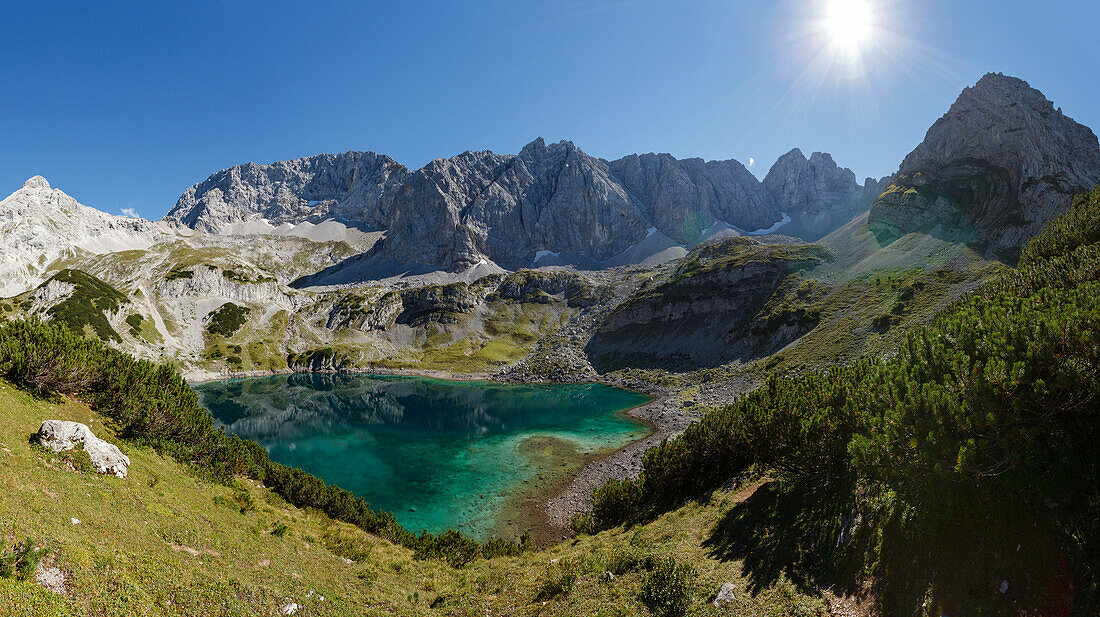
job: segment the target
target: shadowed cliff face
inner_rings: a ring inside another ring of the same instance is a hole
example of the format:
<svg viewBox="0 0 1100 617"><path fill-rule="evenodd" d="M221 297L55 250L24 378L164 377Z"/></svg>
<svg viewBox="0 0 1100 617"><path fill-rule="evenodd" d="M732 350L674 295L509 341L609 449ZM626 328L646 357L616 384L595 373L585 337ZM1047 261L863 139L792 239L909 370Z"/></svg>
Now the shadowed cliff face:
<svg viewBox="0 0 1100 617"><path fill-rule="evenodd" d="M693 250L667 278L642 287L621 305L601 324L586 350L594 365L601 370L611 370L625 366L660 367L677 370L719 365L738 359L745 360L767 354L800 336L817 324L813 318L792 321L769 319L764 308L792 271L813 266L828 255L817 245L762 244L745 238L731 238Z"/></svg>
<svg viewBox="0 0 1100 617"><path fill-rule="evenodd" d="M828 153L814 152L808 159L796 148L778 159L762 182L763 189L791 216L792 221L783 227L782 233L799 237L807 241L816 241L865 211L889 183L887 178L879 180L867 178L862 186L856 180L855 174L849 169L839 167Z"/></svg>
<svg viewBox="0 0 1100 617"><path fill-rule="evenodd" d="M961 94L949 111L930 128L924 141L904 159L892 186L872 206L869 220L870 228L885 241L915 231L930 232L974 242L992 256L1013 261L1024 241L1069 205L1073 195L1100 183L1100 146L1093 131L1067 117L1038 91L1019 79L991 73Z"/></svg>

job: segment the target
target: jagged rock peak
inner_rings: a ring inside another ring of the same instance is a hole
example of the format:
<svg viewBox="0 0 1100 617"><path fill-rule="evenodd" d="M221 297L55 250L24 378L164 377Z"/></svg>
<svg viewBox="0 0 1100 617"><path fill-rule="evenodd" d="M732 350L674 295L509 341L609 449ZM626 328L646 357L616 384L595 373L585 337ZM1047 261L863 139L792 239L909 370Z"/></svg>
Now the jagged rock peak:
<svg viewBox="0 0 1100 617"><path fill-rule="evenodd" d="M864 187L857 182L855 174L850 169L839 167L829 153L815 152L807 159L799 148L794 148L779 158L764 178L762 185L775 202L783 206L794 222L785 233L798 235L808 240L815 240L837 228L868 207L871 201L865 198Z"/></svg>
<svg viewBox="0 0 1100 617"><path fill-rule="evenodd" d="M540 136L530 142L521 149L519 156L540 151L551 150L576 151L581 152L572 141L566 140L560 140L556 143L552 143L548 146L543 137Z"/></svg>
<svg viewBox="0 0 1100 617"><path fill-rule="evenodd" d="M22 188L27 189L40 189L51 190L51 185L42 175L34 175L23 183Z"/></svg>
<svg viewBox="0 0 1100 617"><path fill-rule="evenodd" d="M360 222L369 227L381 227L387 219L389 202L395 190L410 172L390 157L370 151L349 151L339 154L323 154L267 164L248 163L227 168L190 187L165 217L165 221L207 232L220 231L236 223L262 219L274 225L339 218Z"/></svg>
<svg viewBox="0 0 1100 617"><path fill-rule="evenodd" d="M896 190L888 191L872 208L870 221L889 237L910 232L949 229L962 232L991 254L1011 259L1024 242L1070 203L1072 195L1100 183L1100 145L1092 130L1072 120L1036 89L1021 79L991 72L963 91L947 112L931 126L923 142L904 158L895 180Z"/></svg>

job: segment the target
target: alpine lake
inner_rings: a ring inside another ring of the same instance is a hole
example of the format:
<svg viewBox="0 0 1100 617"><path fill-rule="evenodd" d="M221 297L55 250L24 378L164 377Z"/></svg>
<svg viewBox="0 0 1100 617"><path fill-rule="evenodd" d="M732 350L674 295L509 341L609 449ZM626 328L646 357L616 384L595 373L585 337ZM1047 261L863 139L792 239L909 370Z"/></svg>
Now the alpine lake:
<svg viewBox="0 0 1100 617"><path fill-rule="evenodd" d="M538 536L546 518L538 509L557 490L561 490L584 463L649 435L650 426L624 413L651 400L647 395L601 384L509 384L481 381L455 381L413 376L303 373L208 382L194 385L205 406L227 431L263 444L274 461L303 469L368 501L375 510L390 511L409 531L438 533L452 528L479 540L491 537L515 538L528 528Z"/></svg>

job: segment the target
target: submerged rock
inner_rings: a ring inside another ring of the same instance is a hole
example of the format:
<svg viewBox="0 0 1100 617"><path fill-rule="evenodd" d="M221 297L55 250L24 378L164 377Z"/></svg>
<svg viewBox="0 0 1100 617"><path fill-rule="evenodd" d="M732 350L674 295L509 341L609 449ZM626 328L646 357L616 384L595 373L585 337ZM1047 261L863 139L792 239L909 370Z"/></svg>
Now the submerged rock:
<svg viewBox="0 0 1100 617"><path fill-rule="evenodd" d="M129 458L116 446L96 437L88 426L76 422L56 420L48 420L43 422L36 436L37 442L55 452L73 450L77 445L81 445L88 454L93 466L98 473L113 475L120 478L126 477L130 463Z"/></svg>

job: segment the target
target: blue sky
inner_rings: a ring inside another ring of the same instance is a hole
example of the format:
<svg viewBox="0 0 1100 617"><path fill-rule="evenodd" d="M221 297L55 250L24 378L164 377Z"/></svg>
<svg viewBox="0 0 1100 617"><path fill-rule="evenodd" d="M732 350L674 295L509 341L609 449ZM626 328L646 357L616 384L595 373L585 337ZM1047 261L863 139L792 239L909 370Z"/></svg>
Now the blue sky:
<svg viewBox="0 0 1100 617"><path fill-rule="evenodd" d="M7 2L0 5L4 34L0 39L0 193L5 195L39 173L80 201L115 214L126 207L151 220L161 217L188 186L227 166L356 149L384 152L412 168L471 148L513 153L534 138L569 139L590 154L611 159L635 152L669 152L678 157L737 158L762 178L773 161L792 147L827 151L860 177L890 174L963 88L991 70L1028 80L1077 121L1100 130L1100 4L1094 0L1035 2L1016 0L868 0L875 26L857 58L839 58L819 25L828 0L642 0L322 2Z"/></svg>

